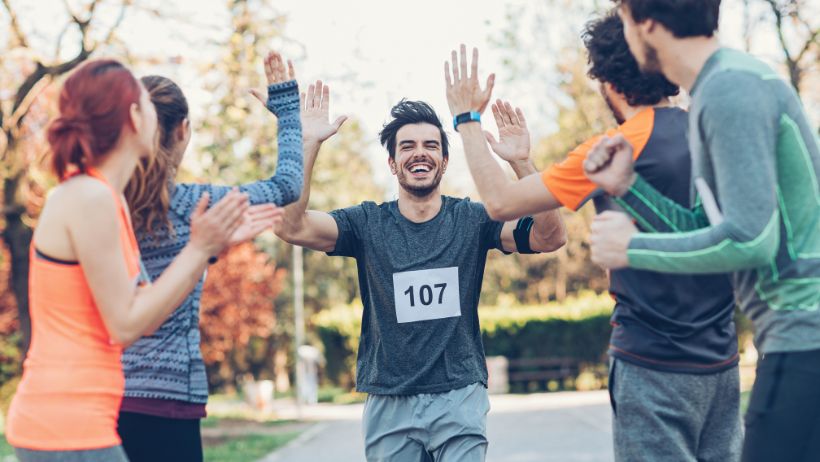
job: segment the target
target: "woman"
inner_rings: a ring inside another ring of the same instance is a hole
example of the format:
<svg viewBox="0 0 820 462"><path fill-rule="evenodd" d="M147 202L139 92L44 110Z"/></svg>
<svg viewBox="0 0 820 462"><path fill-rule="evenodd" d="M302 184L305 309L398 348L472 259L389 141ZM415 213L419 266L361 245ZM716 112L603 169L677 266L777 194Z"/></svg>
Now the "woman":
<svg viewBox="0 0 820 462"><path fill-rule="evenodd" d="M140 159L153 155L157 123L155 110L144 88L122 64L113 60L98 60L84 64L65 81L59 97L59 116L49 127L47 137L53 155L52 164L61 183L48 197L33 236L29 285L32 337L20 384L10 406L6 436L21 461L127 461L115 428L124 386L120 357L123 347L160 326L196 284L211 257L221 252L240 223L248 205L246 195L233 191L206 212L208 196L199 200L191 224L190 239L164 274L152 285L140 286L140 254L122 193Z"/></svg>
<svg viewBox="0 0 820 462"><path fill-rule="evenodd" d="M204 417L208 393L206 372L200 349L199 313L202 284L201 280L175 312L153 335L140 339L123 354L126 388L119 420L119 432L130 461L201 461L203 456L200 432L200 419ZM167 78L152 76L142 79L158 112L160 151L155 162L136 172L125 192L131 209L140 247L149 275L154 278L161 274L189 239L189 221L196 202L202 193L221 198L230 188L206 184L174 184L174 175L190 140L187 102L180 88ZM303 183L301 124L299 118L299 96L291 64L289 76L280 54L270 53L265 60L268 89L267 107L278 116L278 165L274 177L239 187L249 195L250 204L273 204L284 206L298 199ZM251 222L266 227L266 220L273 212L262 208Z"/></svg>

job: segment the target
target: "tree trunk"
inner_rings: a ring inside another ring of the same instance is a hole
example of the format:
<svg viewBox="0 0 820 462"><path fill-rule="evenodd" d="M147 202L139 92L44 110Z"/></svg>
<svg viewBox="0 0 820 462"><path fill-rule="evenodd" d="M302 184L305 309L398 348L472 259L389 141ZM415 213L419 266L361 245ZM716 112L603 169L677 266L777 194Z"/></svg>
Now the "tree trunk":
<svg viewBox="0 0 820 462"><path fill-rule="evenodd" d="M23 335L21 348L24 358L28 349L31 335L31 329L28 298L29 250L33 232L22 220L26 208L17 202L17 192L26 170L24 170L4 180L3 190L4 194L4 212L6 227L2 235L11 257L10 286L14 294L17 304L20 328Z"/></svg>

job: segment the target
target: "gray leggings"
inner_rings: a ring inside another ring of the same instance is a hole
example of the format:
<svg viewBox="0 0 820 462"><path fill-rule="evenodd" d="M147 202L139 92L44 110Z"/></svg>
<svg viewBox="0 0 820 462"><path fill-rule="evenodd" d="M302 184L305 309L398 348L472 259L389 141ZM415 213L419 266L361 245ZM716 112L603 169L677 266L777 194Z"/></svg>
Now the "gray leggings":
<svg viewBox="0 0 820 462"><path fill-rule="evenodd" d="M128 459L121 445L106 448L89 450L59 451L44 451L15 448L16 455L20 462L128 462Z"/></svg>

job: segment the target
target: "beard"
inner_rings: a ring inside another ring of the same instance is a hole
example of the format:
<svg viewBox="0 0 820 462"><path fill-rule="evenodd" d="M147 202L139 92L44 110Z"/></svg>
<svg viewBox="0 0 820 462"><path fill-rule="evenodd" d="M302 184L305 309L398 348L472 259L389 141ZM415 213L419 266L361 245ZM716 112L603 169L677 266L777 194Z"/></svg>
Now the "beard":
<svg viewBox="0 0 820 462"><path fill-rule="evenodd" d="M602 90L601 93L607 105L616 121L620 125L625 122L625 118L621 112L614 105L609 97L606 92Z"/></svg>
<svg viewBox="0 0 820 462"><path fill-rule="evenodd" d="M414 196L420 198L428 196L436 190L439 186L443 176L443 168L437 168L435 175L427 184L412 184L405 174L405 169L400 169L397 173L397 177L400 187Z"/></svg>
<svg viewBox="0 0 820 462"><path fill-rule="evenodd" d="M659 61L657 49L645 42L643 44L643 63L639 62L639 67L642 73L648 75L662 75L660 61Z"/></svg>

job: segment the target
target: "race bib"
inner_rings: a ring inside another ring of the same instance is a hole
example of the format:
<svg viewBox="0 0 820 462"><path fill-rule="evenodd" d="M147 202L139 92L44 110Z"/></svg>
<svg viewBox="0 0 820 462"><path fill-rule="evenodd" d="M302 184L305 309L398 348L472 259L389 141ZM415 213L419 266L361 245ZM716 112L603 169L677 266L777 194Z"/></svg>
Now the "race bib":
<svg viewBox="0 0 820 462"><path fill-rule="evenodd" d="M404 323L461 316L458 267L444 268L393 273L395 306L398 323Z"/></svg>

